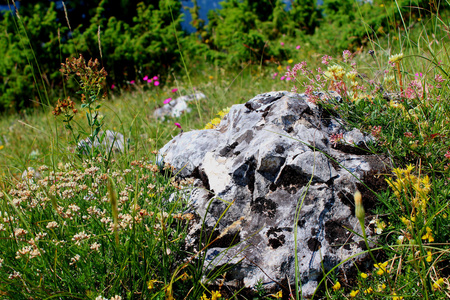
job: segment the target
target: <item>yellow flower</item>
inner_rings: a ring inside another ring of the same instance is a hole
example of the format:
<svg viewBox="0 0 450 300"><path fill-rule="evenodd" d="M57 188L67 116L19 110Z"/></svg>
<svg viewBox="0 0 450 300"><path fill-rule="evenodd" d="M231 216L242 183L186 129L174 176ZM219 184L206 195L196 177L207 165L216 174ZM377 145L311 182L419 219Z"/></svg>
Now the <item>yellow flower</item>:
<svg viewBox="0 0 450 300"><path fill-rule="evenodd" d="M211 74L209 77L210 80L213 80L214 78Z"/></svg>
<svg viewBox="0 0 450 300"><path fill-rule="evenodd" d="M204 292L200 300L209 300L209 299L206 295Z"/></svg>
<svg viewBox="0 0 450 300"><path fill-rule="evenodd" d="M364 279L365 279L369 276L365 273L361 273L360 276Z"/></svg>
<svg viewBox="0 0 450 300"><path fill-rule="evenodd" d="M430 243L434 241L434 239L432 235L432 229L427 226L426 229L427 233L426 234L422 236L423 241L424 239L425 241L427 238Z"/></svg>
<svg viewBox="0 0 450 300"><path fill-rule="evenodd" d="M386 270L386 269L388 262L387 260L386 262L379 264L375 264L374 267L376 267L378 269L376 273L378 275L382 275L384 272L389 273L389 270Z"/></svg>
<svg viewBox="0 0 450 300"><path fill-rule="evenodd" d="M222 296L219 291L213 291L212 293L211 300L216 300Z"/></svg>
<svg viewBox="0 0 450 300"><path fill-rule="evenodd" d="M364 294L369 294L373 293L373 289L374 288L370 287L364 291Z"/></svg>
<svg viewBox="0 0 450 300"><path fill-rule="evenodd" d="M271 296L278 299L278 298L282 298L282 290L281 290L275 294L269 295Z"/></svg>
<svg viewBox="0 0 450 300"><path fill-rule="evenodd" d="M280 64L277 68L278 71L280 72L284 70L282 66Z"/></svg>
<svg viewBox="0 0 450 300"><path fill-rule="evenodd" d="M332 286L333 291L336 291L340 289L341 288L341 284L338 282L337 281L333 287Z"/></svg>
<svg viewBox="0 0 450 300"><path fill-rule="evenodd" d="M350 297L353 298L357 296L359 292L359 290L352 290L350 293Z"/></svg>
<svg viewBox="0 0 450 300"><path fill-rule="evenodd" d="M0 145L0 149L1 151L4 147L4 145Z"/></svg>
<svg viewBox="0 0 450 300"><path fill-rule="evenodd" d="M149 280L147 284L149 290L152 290L154 287L155 282L157 282L157 280Z"/></svg>
<svg viewBox="0 0 450 300"><path fill-rule="evenodd" d="M379 292L383 291L386 287L387 286L383 283L379 285L378 284L377 291Z"/></svg>
<svg viewBox="0 0 450 300"><path fill-rule="evenodd" d="M217 126L221 121L221 119L219 118L215 118L211 120L211 124L215 126Z"/></svg>
<svg viewBox="0 0 450 300"><path fill-rule="evenodd" d="M434 281L432 288L433 286L433 290L441 289L440 288L441 284L445 282L444 281L443 278L439 278L435 283Z"/></svg>
<svg viewBox="0 0 450 300"><path fill-rule="evenodd" d="M391 63L397 63L401 61L402 60L404 55L402 54L404 53L400 53L395 55L390 56L389 61Z"/></svg>
<svg viewBox="0 0 450 300"><path fill-rule="evenodd" d="M433 252L429 251L427 253L426 261L428 262L432 262L432 253Z"/></svg>
<svg viewBox="0 0 450 300"><path fill-rule="evenodd" d="M290 64L293 63L293 59L289 59L287 62Z"/></svg>
<svg viewBox="0 0 450 300"><path fill-rule="evenodd" d="M396 300L400 300L404 298L400 296L401 297L397 297L397 294L395 292L391 295L395 296L391 299Z"/></svg>

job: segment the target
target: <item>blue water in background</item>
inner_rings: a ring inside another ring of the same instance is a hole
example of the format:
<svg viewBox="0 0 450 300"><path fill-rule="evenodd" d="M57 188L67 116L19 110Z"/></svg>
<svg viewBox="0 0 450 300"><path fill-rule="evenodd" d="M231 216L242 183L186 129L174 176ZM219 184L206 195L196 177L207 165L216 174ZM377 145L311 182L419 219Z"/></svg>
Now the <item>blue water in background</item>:
<svg viewBox="0 0 450 300"><path fill-rule="evenodd" d="M221 9L220 3L224 0L198 0L197 3L200 8L199 17L205 21L206 25L208 21L207 15L209 10L217 9ZM182 6L183 6L182 11L184 15L182 25L181 23L183 29L190 33L194 32L195 28L190 25L192 18L189 11L183 7L193 7L192 1L188 0L181 0ZM283 0L286 4L286 9L290 8L291 0ZM321 4L322 0L318 0L318 4Z"/></svg>

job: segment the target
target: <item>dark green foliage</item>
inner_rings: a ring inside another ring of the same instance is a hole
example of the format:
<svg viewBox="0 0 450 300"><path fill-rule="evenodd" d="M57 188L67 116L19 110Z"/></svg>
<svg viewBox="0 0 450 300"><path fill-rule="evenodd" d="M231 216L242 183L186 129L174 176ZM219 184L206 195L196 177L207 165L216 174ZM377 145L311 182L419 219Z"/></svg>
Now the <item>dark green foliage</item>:
<svg viewBox="0 0 450 300"><path fill-rule="evenodd" d="M66 5L70 26L69 30L64 9L60 2L43 0L21 1L20 19L9 13L2 15L0 26L0 66L0 112L11 108L17 110L32 106L36 103L52 104L59 98L64 98L62 77L58 70L67 57L78 57L81 53L86 59L98 58L108 73L107 84L119 86L147 75L160 75L163 81L169 69L176 69L181 66L180 47L186 59L199 59L235 67L247 63L279 62L292 56L292 46L306 43L327 49L329 54L363 45L371 38L393 32L400 33L419 19L447 8L449 4L440 4L435 0L404 0L394 1L374 0L372 4L367 1L343 0L324 0L321 6L317 7L316 0L293 0L288 11L283 0L226 0L221 3L222 9L209 12L209 24L204 27L204 21L198 17L199 8L195 0L194 7L189 9L193 18L192 25L199 31L188 36L181 31L181 0L123 0L114 2L110 0L79 0L67 1ZM68 82L66 92L70 93L75 84ZM281 41L292 45L283 48Z"/></svg>
<svg viewBox="0 0 450 300"><path fill-rule="evenodd" d="M69 33L66 20L55 7L55 2L46 3L40 2L33 6L27 5L21 7L18 18L9 13L5 14L0 26L0 52L5 55L0 56L0 76L3 80L0 84L0 110L5 110L9 108L20 109L31 106L35 103L51 104L64 95L62 93L63 80L59 71L61 62L70 57L78 57L81 53L86 59L99 58L108 73L108 83L119 85L139 77L144 73L165 75L169 67L179 59L178 48L175 34L182 38L180 13L181 3L176 0L138 2L132 18L116 11L112 17L104 18L112 13L110 0L102 0L95 9L87 25L79 21L72 22L70 14L68 17L73 31ZM135 1L122 1L123 6L132 5ZM89 16L93 12L87 8L86 12ZM74 84L69 83L69 89Z"/></svg>

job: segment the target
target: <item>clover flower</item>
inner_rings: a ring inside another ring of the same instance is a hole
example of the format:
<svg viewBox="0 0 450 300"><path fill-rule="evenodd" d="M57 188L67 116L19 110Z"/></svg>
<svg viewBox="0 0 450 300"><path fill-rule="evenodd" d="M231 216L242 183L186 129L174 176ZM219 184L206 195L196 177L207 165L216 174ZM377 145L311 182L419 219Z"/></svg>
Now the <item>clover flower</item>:
<svg viewBox="0 0 450 300"><path fill-rule="evenodd" d="M336 282L333 286L332 288L334 292L335 291L336 291L340 289L341 287L341 286L340 282Z"/></svg>
<svg viewBox="0 0 450 300"><path fill-rule="evenodd" d="M402 60L404 56L403 53L401 53L394 55L390 56L389 61L389 63L394 64L394 63L398 63Z"/></svg>

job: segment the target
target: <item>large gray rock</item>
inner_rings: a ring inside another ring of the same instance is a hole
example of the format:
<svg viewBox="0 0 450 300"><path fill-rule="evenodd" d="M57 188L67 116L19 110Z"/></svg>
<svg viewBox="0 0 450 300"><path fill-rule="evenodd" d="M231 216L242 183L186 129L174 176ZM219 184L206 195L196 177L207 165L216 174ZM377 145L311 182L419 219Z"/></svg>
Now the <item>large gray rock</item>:
<svg viewBox="0 0 450 300"><path fill-rule="evenodd" d="M194 177L198 179L190 198L191 208L205 222L203 237L207 232L212 234L212 242L206 250L204 266L206 273L226 264L235 266L227 274L227 284L239 288L244 286L252 288L261 280L267 289L274 289L279 282L295 284L294 255L296 250L299 258L299 271L304 297L312 295L323 273L322 265L326 272L351 256L361 252L364 242L351 231L361 234L361 229L355 216L352 195L366 172L385 169L381 158L367 154L359 154L370 139L358 130L344 128L344 121L327 116L317 105L308 102L307 96L283 91L259 95L242 105L234 105L216 129L180 133L159 151L165 163L172 165L181 177ZM186 242L198 248L200 243L198 237L203 225L200 221L191 228ZM348 263L340 267L340 271L346 272L352 264ZM336 142L335 136L342 136L341 140ZM297 232L297 243L295 248L295 232ZM207 245L204 241L201 248Z"/></svg>

